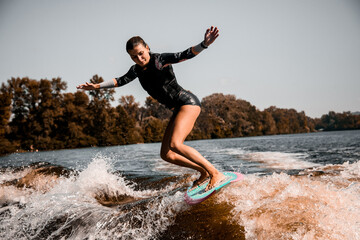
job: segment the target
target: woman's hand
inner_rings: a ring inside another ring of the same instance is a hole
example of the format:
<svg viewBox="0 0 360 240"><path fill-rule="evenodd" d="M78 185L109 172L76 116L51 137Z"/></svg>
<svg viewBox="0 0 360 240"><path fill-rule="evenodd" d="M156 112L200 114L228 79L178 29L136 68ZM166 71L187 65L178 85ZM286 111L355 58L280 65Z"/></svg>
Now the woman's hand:
<svg viewBox="0 0 360 240"><path fill-rule="evenodd" d="M215 27L211 26L211 28L208 28L206 31L204 38L204 45L208 46L212 44L219 35L219 30Z"/></svg>
<svg viewBox="0 0 360 240"><path fill-rule="evenodd" d="M86 82L87 83L79 85L78 84L77 89L89 90L92 90L99 89L99 84L95 84Z"/></svg>

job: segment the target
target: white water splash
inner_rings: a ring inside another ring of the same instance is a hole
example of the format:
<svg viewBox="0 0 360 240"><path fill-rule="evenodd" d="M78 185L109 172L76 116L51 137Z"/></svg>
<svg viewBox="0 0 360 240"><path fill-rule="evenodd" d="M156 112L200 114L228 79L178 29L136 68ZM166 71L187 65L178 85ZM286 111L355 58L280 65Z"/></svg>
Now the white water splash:
<svg viewBox="0 0 360 240"><path fill-rule="evenodd" d="M317 239L321 240L344 239L360 239L360 162L352 164L345 164L331 167L337 170L342 169L340 173L335 174L327 170L327 174L316 177L310 177L310 175L298 176L290 176L284 173L261 177L254 175L247 175L243 182L235 183L216 196L219 202L227 202L234 205L233 218L239 224L245 227L246 233L246 239L252 240L271 239ZM318 171L329 166L315 169Z"/></svg>
<svg viewBox="0 0 360 240"><path fill-rule="evenodd" d="M60 178L55 186L45 193L34 190L25 191L12 186L1 187L0 196L7 195L7 202L20 203L2 207L0 211L0 239L24 239L59 238L66 236L66 239L148 239L162 231L173 222L177 212L187 208L182 200L183 194L179 192L169 195L165 194L171 187L159 190L150 190L138 191L134 190L134 185L127 181L122 177L111 173L112 168L109 159L97 155L85 170L68 178ZM98 203L95 197L100 191L109 195L125 195L139 199L148 199L143 204L128 208L109 208Z"/></svg>
<svg viewBox="0 0 360 240"><path fill-rule="evenodd" d="M172 164L160 159L157 159L152 165L152 171L157 172L163 172L168 174L170 173L173 175L196 174L198 172L188 168L182 167Z"/></svg>
<svg viewBox="0 0 360 240"><path fill-rule="evenodd" d="M297 169L302 169L315 167L320 165L314 163L302 160L307 156L305 154L297 153L272 152L252 152L244 155L244 160L260 162L265 168L280 169L286 170Z"/></svg>

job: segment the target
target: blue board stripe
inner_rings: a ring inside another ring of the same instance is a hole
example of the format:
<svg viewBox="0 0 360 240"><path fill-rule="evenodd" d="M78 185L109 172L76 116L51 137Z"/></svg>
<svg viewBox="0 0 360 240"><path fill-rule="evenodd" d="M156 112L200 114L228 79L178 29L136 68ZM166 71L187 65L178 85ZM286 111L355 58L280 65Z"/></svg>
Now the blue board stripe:
<svg viewBox="0 0 360 240"><path fill-rule="evenodd" d="M208 191L204 191L209 182L205 183L194 189L190 191L191 187L190 186L185 195L185 201L190 204L194 204L199 203L205 200L211 195L215 192L218 191L225 186L229 184L233 181L242 176L241 174L232 172L225 172L223 173L226 177L225 181L222 181L222 183L214 188Z"/></svg>

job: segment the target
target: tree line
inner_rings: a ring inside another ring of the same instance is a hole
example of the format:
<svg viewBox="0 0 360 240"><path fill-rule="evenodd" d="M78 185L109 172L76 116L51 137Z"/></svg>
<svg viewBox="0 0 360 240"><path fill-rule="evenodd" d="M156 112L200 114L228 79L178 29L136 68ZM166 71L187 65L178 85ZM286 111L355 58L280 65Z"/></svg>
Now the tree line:
<svg viewBox="0 0 360 240"><path fill-rule="evenodd" d="M0 90L0 155L18 151L41 150L52 150L56 149L119 145L141 143L160 142L172 112L149 96L146 100L144 106L140 106L132 95L120 97L117 107L110 105L114 99L114 89L107 89L85 92L66 93L67 83L58 78L35 80L27 78L13 78L2 84ZM261 111L247 101L237 98L233 95L225 95L218 92L202 99L202 111L192 131L187 140L209 139L281 134L304 133L320 130L333 130L360 129L360 115L354 115L349 112L340 113L330 112L318 119L313 119L293 109L281 109L273 106ZM96 75L89 82L96 83L104 82L102 78Z"/></svg>

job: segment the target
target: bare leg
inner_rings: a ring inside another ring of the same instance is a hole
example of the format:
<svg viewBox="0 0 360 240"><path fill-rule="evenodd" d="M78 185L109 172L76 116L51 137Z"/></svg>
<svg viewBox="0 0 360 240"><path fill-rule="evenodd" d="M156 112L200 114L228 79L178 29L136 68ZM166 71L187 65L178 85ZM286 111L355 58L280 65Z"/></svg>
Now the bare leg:
<svg viewBox="0 0 360 240"><path fill-rule="evenodd" d="M170 163L180 166L190 168L192 169L200 172L200 177L197 181L199 184L209 176L208 172L203 168L202 167L179 154L174 152L170 149L170 142L172 134L174 127L174 122L176 115L174 115L170 120L166 129L165 132L162 142L161 151L160 156L161 154L162 159Z"/></svg>
<svg viewBox="0 0 360 240"><path fill-rule="evenodd" d="M199 169L195 169L201 172L203 177L202 171L205 170L210 175L211 179L208 188L212 187L218 182L222 180L225 176L221 173L207 160L197 151L193 148L184 144L185 139L191 131L194 125L196 120L199 115L201 110L199 106L187 105L183 105L173 120L174 122L170 121L172 130L170 133L169 141L162 142L169 145L163 149L168 148L172 152L177 154L183 157L183 158L176 157L176 162L181 162L187 164L191 162L195 165L190 165ZM182 160L187 159L186 163Z"/></svg>

